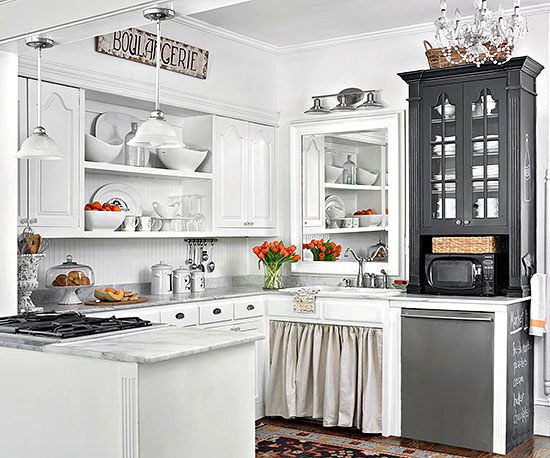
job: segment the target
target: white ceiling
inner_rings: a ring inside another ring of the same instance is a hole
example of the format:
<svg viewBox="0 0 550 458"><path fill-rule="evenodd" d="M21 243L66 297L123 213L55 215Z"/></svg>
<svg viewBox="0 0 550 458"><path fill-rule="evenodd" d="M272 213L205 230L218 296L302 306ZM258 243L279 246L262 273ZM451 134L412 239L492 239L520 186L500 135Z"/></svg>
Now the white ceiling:
<svg viewBox="0 0 550 458"><path fill-rule="evenodd" d="M439 15L439 0L253 0L246 2L192 15L199 20L278 47L282 47L316 41L354 35L431 22ZM448 0L448 10L453 12L458 7L464 15L470 15L473 11L473 0ZM530 6L538 4L548 3L548 0L523 0L521 6ZM513 0L502 0L503 5L507 8L513 7ZM496 0L489 0L489 6L496 9L500 3Z"/></svg>

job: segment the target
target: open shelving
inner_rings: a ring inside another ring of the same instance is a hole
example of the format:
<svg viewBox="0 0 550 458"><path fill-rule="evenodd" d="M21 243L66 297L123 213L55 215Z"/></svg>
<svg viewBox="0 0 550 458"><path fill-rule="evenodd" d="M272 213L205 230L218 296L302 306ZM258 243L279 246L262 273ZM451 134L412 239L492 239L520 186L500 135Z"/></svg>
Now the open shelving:
<svg viewBox="0 0 550 458"><path fill-rule="evenodd" d="M212 173L200 172L188 172L168 169L149 167L139 167L120 164L84 161L84 166L85 170L90 173L98 173L106 175L123 175L146 178L160 178L180 180L183 179L197 179L212 180Z"/></svg>

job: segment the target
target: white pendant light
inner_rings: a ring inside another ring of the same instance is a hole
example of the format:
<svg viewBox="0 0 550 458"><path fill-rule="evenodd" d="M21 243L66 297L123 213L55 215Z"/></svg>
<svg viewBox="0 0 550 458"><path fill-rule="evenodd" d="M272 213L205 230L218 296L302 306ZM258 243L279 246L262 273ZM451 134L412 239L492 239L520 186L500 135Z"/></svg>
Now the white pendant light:
<svg viewBox="0 0 550 458"><path fill-rule="evenodd" d="M176 148L185 147L185 144L179 139L176 131L165 119L164 114L160 108L159 95L159 82L161 59L161 21L174 17L174 10L167 8L154 7L144 10L143 14L145 18L156 21L157 25L156 50L156 75L155 98L155 108L151 113L150 117L139 127L133 139L128 141L128 145L133 146L153 148Z"/></svg>
<svg viewBox="0 0 550 458"><path fill-rule="evenodd" d="M58 160L64 159L55 142L47 135L46 130L42 125L42 111L41 88L42 78L41 71L42 49L53 47L54 43L51 39L40 37L31 37L26 40L26 45L37 50L37 69L38 87L37 94L38 104L37 125L34 129L32 134L23 142L16 156L22 159L31 159L35 158L45 160Z"/></svg>

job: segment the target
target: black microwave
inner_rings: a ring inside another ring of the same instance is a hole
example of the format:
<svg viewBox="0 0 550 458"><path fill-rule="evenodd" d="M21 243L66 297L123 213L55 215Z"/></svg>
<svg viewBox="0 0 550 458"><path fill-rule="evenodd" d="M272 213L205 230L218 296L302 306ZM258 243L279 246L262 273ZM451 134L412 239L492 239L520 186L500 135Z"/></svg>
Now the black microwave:
<svg viewBox="0 0 550 458"><path fill-rule="evenodd" d="M496 254L425 254L425 271L427 283L425 289L427 293L462 295L489 296L495 295L497 287L496 264Z"/></svg>

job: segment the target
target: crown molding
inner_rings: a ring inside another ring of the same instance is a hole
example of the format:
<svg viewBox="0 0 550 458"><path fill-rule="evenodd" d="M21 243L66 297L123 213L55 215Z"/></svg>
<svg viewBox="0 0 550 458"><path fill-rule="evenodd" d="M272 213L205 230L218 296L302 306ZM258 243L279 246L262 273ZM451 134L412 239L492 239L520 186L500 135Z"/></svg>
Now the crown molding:
<svg viewBox="0 0 550 458"><path fill-rule="evenodd" d="M70 86L141 100L145 100L153 102L154 84L113 75L80 68L57 62L42 61L43 79L49 81ZM203 112L207 114L220 115L273 126L277 126L279 122L279 113L233 104L229 102L185 92L177 89L163 87L160 91L163 103L171 106ZM37 69L34 59L27 57L19 57L19 75L35 78Z"/></svg>
<svg viewBox="0 0 550 458"><path fill-rule="evenodd" d="M216 26L189 16L185 16L181 17L175 17L170 21L188 27L213 35L255 48L274 54L278 54L281 48L275 45L240 34L221 27Z"/></svg>
<svg viewBox="0 0 550 458"><path fill-rule="evenodd" d="M434 30L434 23L430 22L351 35L303 43L292 45L278 46L231 31L222 27L212 25L198 19L187 16L188 17L179 17L173 20L183 25L215 35L277 55L281 55L325 48L335 46L339 46L354 43L367 42L406 36L422 33L432 33ZM528 17L544 14L550 14L550 3L521 7L522 14ZM472 19L472 16L467 16L462 19L468 20Z"/></svg>

